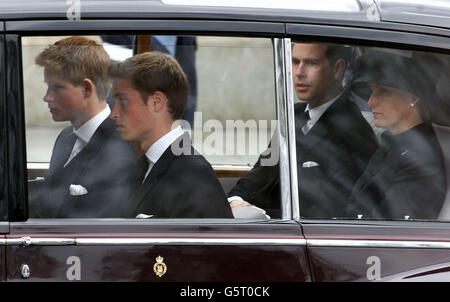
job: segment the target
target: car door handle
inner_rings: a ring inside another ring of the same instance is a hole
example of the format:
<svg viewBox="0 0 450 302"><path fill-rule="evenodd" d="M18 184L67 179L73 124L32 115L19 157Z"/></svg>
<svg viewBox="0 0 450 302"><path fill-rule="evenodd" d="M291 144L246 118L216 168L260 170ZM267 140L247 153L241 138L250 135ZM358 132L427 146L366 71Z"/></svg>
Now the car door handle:
<svg viewBox="0 0 450 302"><path fill-rule="evenodd" d="M42 238L36 237L38 238L32 238L27 236L27 237L16 238L12 239L6 239L7 243L7 245L12 245L29 246L33 245L34 246L57 246L72 245L76 245L76 240L73 238Z"/></svg>

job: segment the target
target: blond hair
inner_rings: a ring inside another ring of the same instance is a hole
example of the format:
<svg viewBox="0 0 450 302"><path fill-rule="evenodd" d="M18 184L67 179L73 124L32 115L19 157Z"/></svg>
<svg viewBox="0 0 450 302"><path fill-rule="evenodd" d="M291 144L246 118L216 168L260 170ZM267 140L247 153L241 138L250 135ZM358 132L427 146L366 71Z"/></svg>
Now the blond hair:
<svg viewBox="0 0 450 302"><path fill-rule="evenodd" d="M111 83L108 74L108 68L111 63L110 57L102 46L96 42L85 37L75 36L60 40L48 47L35 58L35 63L74 85L78 86L82 84L84 79L88 78L95 84L98 97L103 101L106 97L111 87Z"/></svg>

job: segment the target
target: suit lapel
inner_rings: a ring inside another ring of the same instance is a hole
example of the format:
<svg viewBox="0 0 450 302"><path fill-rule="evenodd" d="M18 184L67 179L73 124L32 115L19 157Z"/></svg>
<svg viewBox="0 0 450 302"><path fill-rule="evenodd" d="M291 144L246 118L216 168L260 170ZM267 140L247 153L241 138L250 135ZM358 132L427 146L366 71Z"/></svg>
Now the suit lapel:
<svg viewBox="0 0 450 302"><path fill-rule="evenodd" d="M64 171L70 171L70 178L73 180L78 179L80 175L82 175L84 171L89 165L92 159L95 158L101 148L104 144L107 139L110 135L111 131L114 131L113 126L114 128L113 122L110 118L106 118L100 125L94 133L89 142L67 165L64 169Z"/></svg>
<svg viewBox="0 0 450 302"><path fill-rule="evenodd" d="M136 204L136 207L134 213L137 213L143 202L150 203L154 202L151 198L155 195L151 194L152 191L158 182L158 179L168 171L171 164L176 157L176 156L172 151L172 146L176 144L180 144L180 139L184 142L186 138L185 135L182 135L173 142L165 151L154 165L151 170L149 174L143 184L138 187L136 191L132 196L132 204ZM143 213L146 214L155 214L153 213Z"/></svg>
<svg viewBox="0 0 450 302"><path fill-rule="evenodd" d="M52 158L50 162L49 172L49 176L62 169L65 163L69 157L74 145L76 140L76 136L73 132L71 127L65 129L61 134L61 141L56 144L52 153Z"/></svg>
<svg viewBox="0 0 450 302"><path fill-rule="evenodd" d="M335 117L340 115L340 113L343 109L345 104L345 99L347 94L344 92L323 114L315 124L306 135L301 134L296 136L297 144L303 147L300 151L302 155L306 154L309 150L313 149L316 145L322 141L327 140L331 136L336 135L336 129L339 129L339 125L335 122ZM307 106L303 106L303 110ZM345 119L345 114L343 116ZM298 108L301 110L301 107Z"/></svg>

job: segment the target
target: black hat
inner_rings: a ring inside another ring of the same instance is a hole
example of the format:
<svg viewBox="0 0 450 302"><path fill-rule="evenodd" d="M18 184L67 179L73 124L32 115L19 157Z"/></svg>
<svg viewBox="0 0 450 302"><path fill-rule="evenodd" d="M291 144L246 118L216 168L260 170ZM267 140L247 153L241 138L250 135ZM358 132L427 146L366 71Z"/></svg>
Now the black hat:
<svg viewBox="0 0 450 302"><path fill-rule="evenodd" d="M353 74L352 85L365 84L372 83L379 84L402 90L408 92L421 98L429 98L433 93L435 89L438 73L435 64L423 57L422 58L416 53L412 52L396 53L388 51L370 49L357 59L354 65Z"/></svg>

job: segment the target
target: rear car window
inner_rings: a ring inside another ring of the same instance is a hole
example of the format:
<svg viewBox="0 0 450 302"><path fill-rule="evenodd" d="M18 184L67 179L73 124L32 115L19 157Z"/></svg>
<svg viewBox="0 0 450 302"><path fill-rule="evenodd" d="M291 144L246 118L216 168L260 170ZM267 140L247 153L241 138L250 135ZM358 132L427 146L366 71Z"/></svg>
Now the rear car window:
<svg viewBox="0 0 450 302"><path fill-rule="evenodd" d="M301 218L400 220L449 220L449 148L450 104L448 100L448 74L450 59L448 55L414 50L320 43L299 40L292 43L292 67L295 93L300 100L295 106L298 185Z"/></svg>

